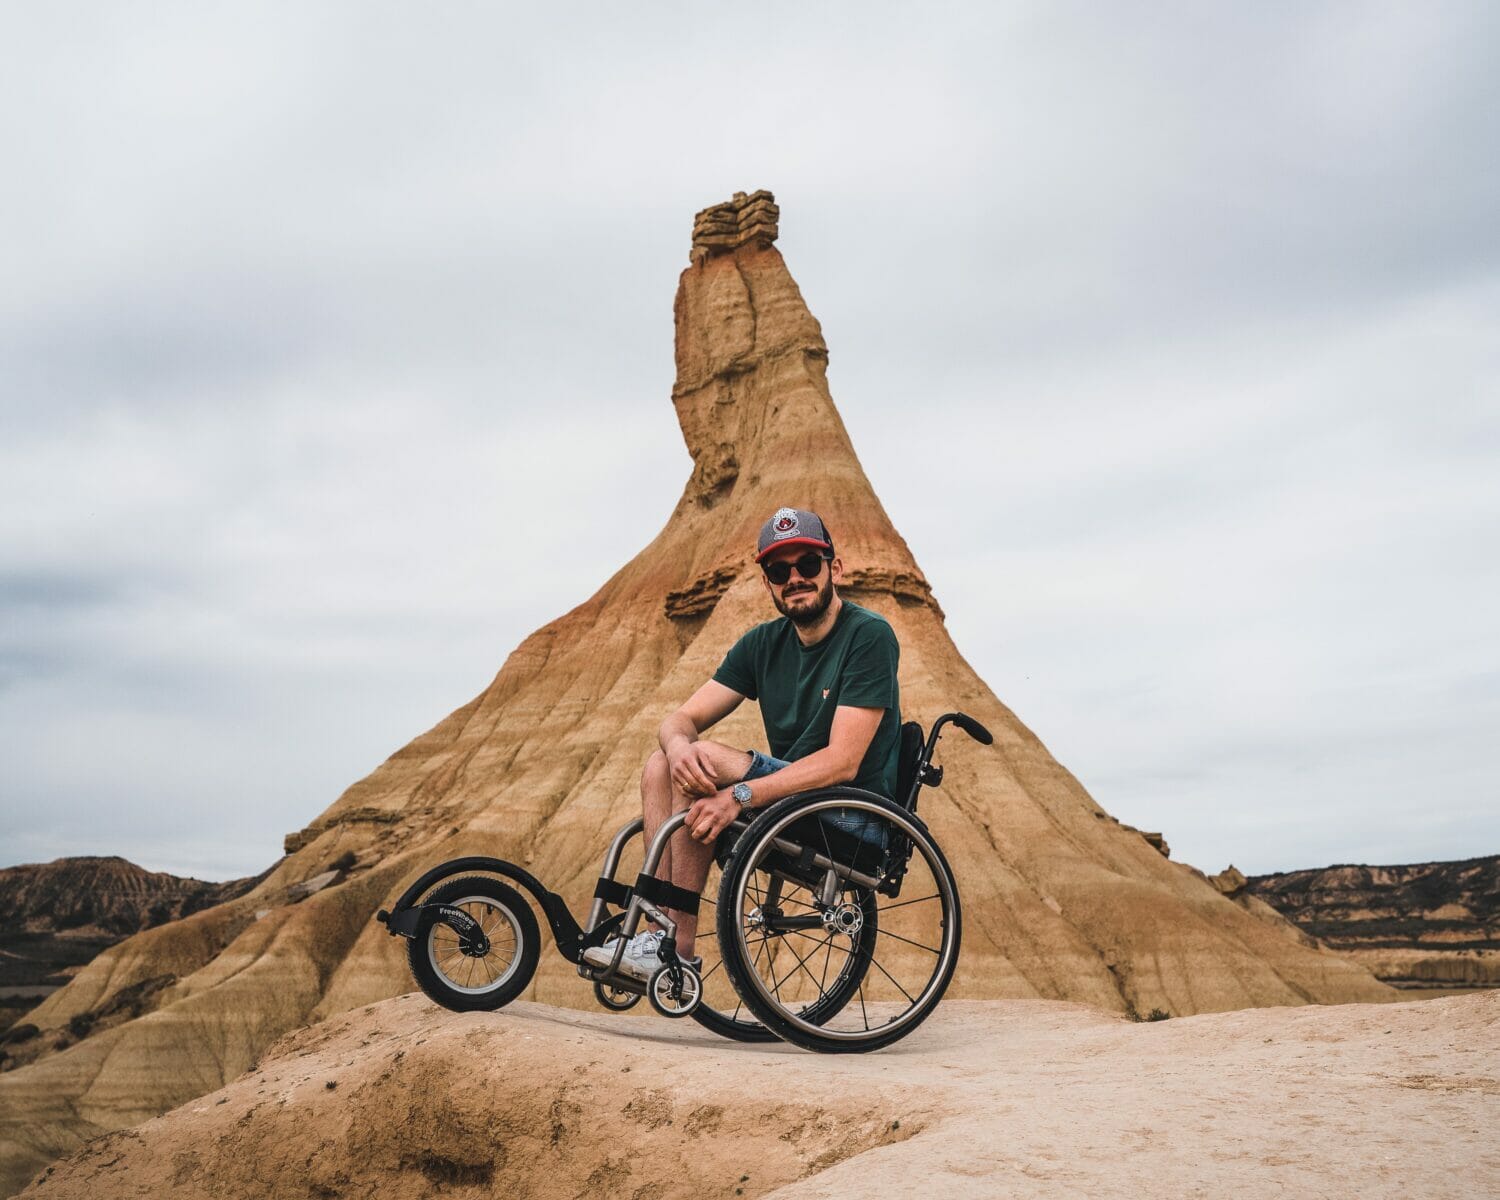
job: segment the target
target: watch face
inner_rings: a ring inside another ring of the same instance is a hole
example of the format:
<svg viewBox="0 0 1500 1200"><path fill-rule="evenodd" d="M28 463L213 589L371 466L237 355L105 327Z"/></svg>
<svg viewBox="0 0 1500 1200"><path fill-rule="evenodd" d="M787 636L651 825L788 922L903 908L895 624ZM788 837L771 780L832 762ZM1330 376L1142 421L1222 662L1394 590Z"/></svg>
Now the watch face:
<svg viewBox="0 0 1500 1200"><path fill-rule="evenodd" d="M743 806L747 806L750 802L752 798L752 792L746 783L737 783L732 790L732 795L735 800Z"/></svg>

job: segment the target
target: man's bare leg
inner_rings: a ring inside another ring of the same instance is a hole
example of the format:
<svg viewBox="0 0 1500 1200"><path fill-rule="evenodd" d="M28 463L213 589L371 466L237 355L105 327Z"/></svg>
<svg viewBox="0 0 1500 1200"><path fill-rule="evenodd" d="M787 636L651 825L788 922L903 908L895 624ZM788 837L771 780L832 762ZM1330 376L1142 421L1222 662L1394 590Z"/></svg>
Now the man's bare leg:
<svg viewBox="0 0 1500 1200"><path fill-rule="evenodd" d="M703 844L683 829L671 840L676 842L672 855L672 882L688 891L701 891L714 861L714 843ZM699 741L711 750L714 764L714 780L721 788L741 780L750 767L750 752L712 741ZM692 946L697 936L697 912L682 912L672 909L672 918L676 923L676 953L685 959L697 956ZM673 811L687 811L698 796L685 795L673 786L672 793Z"/></svg>
<svg viewBox="0 0 1500 1200"><path fill-rule="evenodd" d="M649 757L642 774L641 789L645 844L649 845L663 822L673 813L687 810L697 797L682 792L671 779L666 755L658 749ZM693 839L682 829L669 840L655 872L655 876L691 891L701 891L713 860L713 844L705 845ZM740 781L752 760L749 752L711 742L701 742L712 751L716 780L719 788ZM672 909L670 913L678 926L676 942L680 956L693 957L698 914Z"/></svg>
<svg viewBox="0 0 1500 1200"><path fill-rule="evenodd" d="M643 771L641 781L642 810L644 823L644 845L648 847L662 824L674 810L673 791L666 755L660 749L650 755ZM655 874L659 879L672 880L673 843L679 840L674 837L665 848Z"/></svg>

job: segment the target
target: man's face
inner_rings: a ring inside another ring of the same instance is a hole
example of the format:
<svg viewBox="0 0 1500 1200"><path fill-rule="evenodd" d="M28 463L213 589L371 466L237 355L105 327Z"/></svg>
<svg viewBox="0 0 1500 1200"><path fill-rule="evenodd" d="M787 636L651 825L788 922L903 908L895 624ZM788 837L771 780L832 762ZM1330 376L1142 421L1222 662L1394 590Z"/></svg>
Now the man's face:
<svg viewBox="0 0 1500 1200"><path fill-rule="evenodd" d="M782 547L768 554L761 565L777 562L794 563L808 555L817 556L819 566L813 579L806 579L794 565L785 584L776 585L763 575L764 582L778 611L798 625L816 624L832 602L835 584L841 579L842 565L838 557L830 561L822 557L823 552L804 545Z"/></svg>

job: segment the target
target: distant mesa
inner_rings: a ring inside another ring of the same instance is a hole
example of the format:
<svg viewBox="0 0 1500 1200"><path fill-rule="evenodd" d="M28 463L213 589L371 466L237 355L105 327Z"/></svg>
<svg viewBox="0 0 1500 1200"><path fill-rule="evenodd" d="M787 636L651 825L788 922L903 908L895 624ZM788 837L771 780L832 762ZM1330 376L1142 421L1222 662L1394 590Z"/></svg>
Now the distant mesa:
<svg viewBox="0 0 1500 1200"><path fill-rule="evenodd" d="M6 914L6 925L0 932L0 1032L7 1028L17 1016L60 987L99 952L130 935L208 908L248 891L256 881L251 879L214 883L148 871L118 856L84 856L0 869L0 911Z"/></svg>
<svg viewBox="0 0 1500 1200"><path fill-rule="evenodd" d="M1457 861L1388 866L1346 865L1248 877L1231 868L1213 881L1234 899L1260 901L1291 921L1303 934L1363 965L1382 980L1404 989L1451 989L1469 987L1500 987L1500 855Z"/></svg>
<svg viewBox="0 0 1500 1200"><path fill-rule="evenodd" d="M970 667L950 638L934 590L867 479L829 391L827 344L776 246L780 215L770 191L751 191L700 211L693 222L691 264L681 272L673 307L676 373L671 398L692 464L681 497L657 536L580 604L524 639L480 694L401 748L286 842L288 853L245 895L135 935L108 949L27 1017L51 1047L75 1018L103 1012L127 989L172 976L141 1013L0 1076L0 1182L17 1184L39 1166L97 1133L143 1120L236 1078L285 1032L411 990L403 949L371 917L428 867L461 854L490 854L522 863L585 912L608 834L638 812L638 778L662 718L708 678L742 631L772 615L749 555L761 522L783 504L812 508L827 516L849 573L849 595L890 620L900 640L903 715L926 722L957 707L995 732L993 748L951 737L939 749L945 784L923 798L922 814L951 859L966 915L961 961L949 997L1071 1000L1119 1014L1189 1014L1253 1006L1386 1000L1396 994L1361 967L1304 940L1287 921L1250 914L1145 836L1113 821ZM529 999L576 1007L594 1004L572 966L546 950ZM764 741L756 706L746 703L715 735L744 746ZM923 415L944 438L942 396L925 397Z"/></svg>

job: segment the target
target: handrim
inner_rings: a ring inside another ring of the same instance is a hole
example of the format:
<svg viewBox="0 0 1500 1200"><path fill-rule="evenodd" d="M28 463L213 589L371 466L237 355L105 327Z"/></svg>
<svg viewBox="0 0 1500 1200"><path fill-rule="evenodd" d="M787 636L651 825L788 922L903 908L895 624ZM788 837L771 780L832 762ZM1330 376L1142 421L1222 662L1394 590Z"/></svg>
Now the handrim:
<svg viewBox="0 0 1500 1200"><path fill-rule="evenodd" d="M859 798L839 796L795 808L762 833L757 833L754 849L736 883L734 905L736 913L745 913L748 883L772 849L770 843L791 825L827 809L864 810L900 829L920 851L938 891L932 898L943 902L942 939L934 968L920 994L910 999L908 1009L883 1024L847 1032L806 1021L767 986L751 956L743 918L737 921L735 933L750 985L762 999L777 1010L782 1020L813 1037L854 1044L876 1038L885 1038L924 1016L951 978L951 967L957 944L957 898L951 874L928 834L904 813ZM889 908L919 901L898 901ZM872 949L871 962L881 969Z"/></svg>

